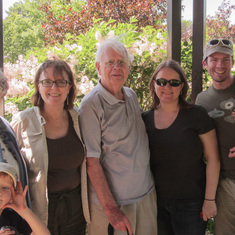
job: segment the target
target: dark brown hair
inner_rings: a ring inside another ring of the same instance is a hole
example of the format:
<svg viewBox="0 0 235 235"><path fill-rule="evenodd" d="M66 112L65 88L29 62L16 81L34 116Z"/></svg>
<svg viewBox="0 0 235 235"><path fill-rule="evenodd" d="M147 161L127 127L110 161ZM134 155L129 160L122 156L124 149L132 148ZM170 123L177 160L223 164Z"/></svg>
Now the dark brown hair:
<svg viewBox="0 0 235 235"><path fill-rule="evenodd" d="M54 69L53 73L54 77L57 77L58 75L62 76L64 71L67 75L71 84L70 92L69 92L67 100L64 103L64 109L69 109L73 108L74 104L74 101L76 97L76 87L73 74L70 67L69 66L65 61L59 60L47 60L41 65L37 71L34 79L34 83L35 91L31 98L31 100L34 106L38 106L39 108L43 108L44 102L40 95L39 90L38 84L41 74L47 69L51 67L55 68Z"/></svg>
<svg viewBox="0 0 235 235"><path fill-rule="evenodd" d="M154 84L153 84L156 77L160 70L164 68L168 68L172 69L179 74L180 79L183 84L184 82L184 85L182 89L182 91L179 97L179 104L181 108L187 108L190 106L191 106L186 100L187 94L189 87L185 73L179 64L179 63L173 60L167 60L160 63L154 72L150 80L149 86L150 88L150 95L152 98L153 102L151 106L152 109L156 109L160 102L160 101L156 94L154 90Z"/></svg>

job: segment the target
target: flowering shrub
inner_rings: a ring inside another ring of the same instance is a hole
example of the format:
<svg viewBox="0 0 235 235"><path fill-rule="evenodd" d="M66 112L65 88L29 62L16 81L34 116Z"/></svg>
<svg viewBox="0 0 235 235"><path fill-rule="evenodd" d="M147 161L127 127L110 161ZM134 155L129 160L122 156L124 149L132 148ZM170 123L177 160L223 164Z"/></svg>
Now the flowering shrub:
<svg viewBox="0 0 235 235"><path fill-rule="evenodd" d="M136 91L141 105L146 110L150 102L148 98L148 86L149 80L158 63L166 58L166 33L149 26L136 30L137 27L135 18L131 18L130 23L116 23L114 19L107 22L95 20L93 27L88 30L85 34L81 34L76 37L68 34L62 44L58 44L40 49L34 48L26 57L20 56L15 64L7 63L4 64L4 71L6 76L9 80L9 90L7 95L5 111L6 111L6 117L10 120L13 113L24 110L32 106L30 98L34 91L33 84L34 76L40 64L48 59L61 59L66 61L70 66L74 74L78 91L75 105L78 106L82 98L98 83L98 78L95 66L95 53L99 45L107 38L120 36L120 38L129 51L134 57L129 78L127 82L126 86L130 87Z"/></svg>

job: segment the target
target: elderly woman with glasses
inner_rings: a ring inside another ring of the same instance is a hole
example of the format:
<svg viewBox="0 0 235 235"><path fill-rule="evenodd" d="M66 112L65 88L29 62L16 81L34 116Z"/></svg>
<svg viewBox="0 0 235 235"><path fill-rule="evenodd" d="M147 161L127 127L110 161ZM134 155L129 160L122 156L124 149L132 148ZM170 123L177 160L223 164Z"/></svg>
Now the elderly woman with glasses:
<svg viewBox="0 0 235 235"><path fill-rule="evenodd" d="M66 62L58 60L47 60L39 68L34 79L35 91L31 99L34 107L19 113L13 117L12 125L16 133L21 152L25 159L29 176L29 187L32 204L32 209L45 224L47 224L51 234L60 235L85 235L86 223L84 215L89 222L88 205L85 195L87 191L86 187L85 148L80 135L79 122L79 112L73 107L76 94L76 88L72 71ZM84 201L81 200L81 191L84 192Z"/></svg>
<svg viewBox="0 0 235 235"><path fill-rule="evenodd" d="M187 83L186 76L184 72L178 63L172 60L161 62L150 79L150 91L153 102L151 109L142 115L145 123L149 139L150 155L150 165L154 177L157 194L158 214L157 218L159 235L172 235L176 234L185 235L205 235L207 220L216 215L215 195L219 176L220 165L215 128L212 120L208 115L205 109L199 106L189 104L186 100L187 92L189 87Z"/></svg>

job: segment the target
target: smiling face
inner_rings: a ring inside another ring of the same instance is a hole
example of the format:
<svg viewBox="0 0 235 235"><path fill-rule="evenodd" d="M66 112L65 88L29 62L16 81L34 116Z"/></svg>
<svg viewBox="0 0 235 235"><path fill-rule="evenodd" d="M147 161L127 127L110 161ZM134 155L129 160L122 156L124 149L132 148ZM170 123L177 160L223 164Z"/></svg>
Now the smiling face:
<svg viewBox="0 0 235 235"><path fill-rule="evenodd" d="M13 180L9 175L1 174L0 176L0 213L2 212L2 208L8 203L11 202L12 198L12 197Z"/></svg>
<svg viewBox="0 0 235 235"><path fill-rule="evenodd" d="M180 93L184 85L184 83L181 83L180 86L176 87L172 87L168 82L166 85L167 86L161 86L157 85L155 81L153 80L155 91L156 94L160 101L160 103L174 103L178 104L179 98ZM162 68L157 74L155 78L155 80L160 79L158 78L163 78L167 80L175 79L181 81L179 74L174 70L170 68Z"/></svg>
<svg viewBox="0 0 235 235"><path fill-rule="evenodd" d="M57 87L55 83L50 87L44 87L41 82L38 85L40 95L44 102L44 107L47 106L60 106L64 107L64 103L70 90L71 86L71 85L68 84L64 87ZM39 82L46 79L49 79L53 81L60 80L64 80L69 81L68 75L67 75L63 70L62 75L57 74L56 79L54 76L54 68L52 67L50 67L43 71L41 75L40 74Z"/></svg>
<svg viewBox="0 0 235 235"><path fill-rule="evenodd" d="M110 48L104 51L102 55L102 59L101 62L96 62L96 67L101 78L101 83L103 87L111 93L113 94L113 91L116 91L121 90L123 85L125 84L130 71L130 66L128 62L127 58L125 58L114 50Z"/></svg>
<svg viewBox="0 0 235 235"><path fill-rule="evenodd" d="M207 61L204 60L203 62L203 66L207 69L209 74L213 80L214 83L221 83L230 85L231 83L231 70L233 66L234 62L231 56L223 53L217 52L215 53L214 53L207 58Z"/></svg>

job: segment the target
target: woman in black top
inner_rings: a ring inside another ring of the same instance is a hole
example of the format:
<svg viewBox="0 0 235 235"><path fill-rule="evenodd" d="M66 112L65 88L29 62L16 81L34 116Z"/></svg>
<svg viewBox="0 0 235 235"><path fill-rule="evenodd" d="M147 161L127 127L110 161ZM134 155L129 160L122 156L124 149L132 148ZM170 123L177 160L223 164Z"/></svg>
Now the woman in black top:
<svg viewBox="0 0 235 235"><path fill-rule="evenodd" d="M188 104L185 99L187 95L188 86L185 74L179 64L173 60L169 60L161 63L154 72L150 81L150 90L153 101L152 109L142 114L148 135L149 139L150 153L150 163L155 182L158 199L158 229L159 235L171 235L175 234L182 235L186 234L205 235L206 221L216 215L216 210L215 197L219 174L220 166L216 135L213 122L202 107L194 105ZM207 165L204 160L204 156L207 163Z"/></svg>

